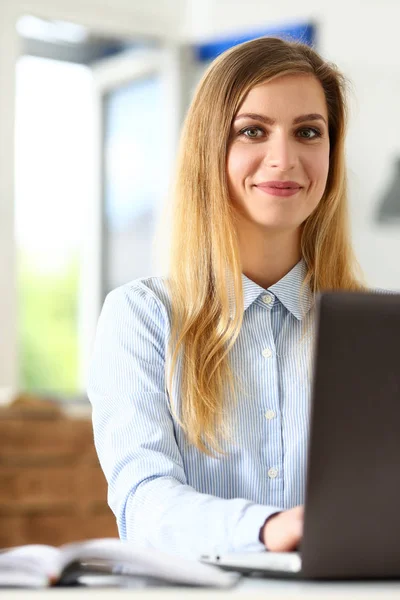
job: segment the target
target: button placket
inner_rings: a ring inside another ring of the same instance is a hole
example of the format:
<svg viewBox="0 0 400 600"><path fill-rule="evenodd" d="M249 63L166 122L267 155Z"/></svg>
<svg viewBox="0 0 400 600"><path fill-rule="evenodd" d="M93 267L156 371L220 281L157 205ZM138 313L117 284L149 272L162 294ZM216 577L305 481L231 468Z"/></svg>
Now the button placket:
<svg viewBox="0 0 400 600"><path fill-rule="evenodd" d="M265 360L265 375L270 383L269 392L269 400L267 406L264 405L263 410L260 416L264 419L264 424L267 443L265 449L265 462L267 473L266 481L269 481L274 490L279 490L283 484L277 466L280 466L282 461L282 454L281 449L274 446L269 446L270 440L279 439L280 421L277 410L272 408L279 406L278 377L278 369L275 358L277 358L275 347L275 343L271 323L271 318L272 310L275 298L272 294L266 292L259 298L264 305L265 321L265 335L264 339L261 343L265 343L264 349L261 345L261 352L262 356Z"/></svg>

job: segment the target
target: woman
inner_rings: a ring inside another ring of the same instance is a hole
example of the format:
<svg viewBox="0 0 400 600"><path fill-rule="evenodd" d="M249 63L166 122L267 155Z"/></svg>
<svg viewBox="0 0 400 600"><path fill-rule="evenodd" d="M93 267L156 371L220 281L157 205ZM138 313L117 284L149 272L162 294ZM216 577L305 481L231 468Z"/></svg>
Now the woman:
<svg viewBox="0 0 400 600"><path fill-rule="evenodd" d="M219 57L209 68L197 90L184 125L176 184L169 278L151 277L134 281L113 291L107 298L99 322L88 389L93 408L94 435L99 458L109 484L109 503L117 518L121 538L186 556L232 551L295 549L301 540L307 446L315 293L327 289L361 290L349 239L344 154L345 118L344 80L338 71L307 46L274 38L262 38L237 46Z"/></svg>

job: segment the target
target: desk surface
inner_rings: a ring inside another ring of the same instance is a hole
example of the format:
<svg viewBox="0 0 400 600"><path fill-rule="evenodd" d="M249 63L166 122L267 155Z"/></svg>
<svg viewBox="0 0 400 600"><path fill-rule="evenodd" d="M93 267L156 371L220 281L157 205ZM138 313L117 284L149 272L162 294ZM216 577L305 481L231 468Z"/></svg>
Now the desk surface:
<svg viewBox="0 0 400 600"><path fill-rule="evenodd" d="M339 582L335 583L315 582L307 582L244 578L234 589L221 591L210 589L177 588L137 589L122 589L110 588L106 589L92 588L65 588L42 590L0 590L0 595L6 600L86 600L91 597L97 600L113 600L117 598L134 597L135 600L170 600L177 598L184 600L231 600L253 599L276 600L292 600L296 598L339 600L380 599L391 600L400 600L400 582L383 582L373 581L360 583L356 582Z"/></svg>

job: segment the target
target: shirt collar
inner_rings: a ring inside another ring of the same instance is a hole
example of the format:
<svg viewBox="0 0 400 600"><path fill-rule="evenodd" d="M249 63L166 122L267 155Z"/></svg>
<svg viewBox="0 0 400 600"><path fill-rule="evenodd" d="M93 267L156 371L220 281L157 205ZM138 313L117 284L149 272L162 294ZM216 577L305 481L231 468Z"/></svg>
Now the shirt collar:
<svg viewBox="0 0 400 600"><path fill-rule="evenodd" d="M302 258L284 277L267 289L271 293L275 296L296 319L301 320L309 311L313 304L313 298L309 285L302 288L302 284L307 273L307 266ZM242 273L244 311L261 295L267 291Z"/></svg>

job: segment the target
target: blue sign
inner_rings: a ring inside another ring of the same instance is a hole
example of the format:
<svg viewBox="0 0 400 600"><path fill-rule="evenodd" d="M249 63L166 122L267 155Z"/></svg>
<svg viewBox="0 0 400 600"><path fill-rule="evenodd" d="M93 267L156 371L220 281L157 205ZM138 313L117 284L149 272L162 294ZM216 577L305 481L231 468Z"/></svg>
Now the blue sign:
<svg viewBox="0 0 400 600"><path fill-rule="evenodd" d="M298 24L290 26L286 25L281 27L262 29L244 34L237 35L215 40L195 46L196 59L201 62L210 62L223 52L236 45L259 37L268 36L272 36L294 41L298 41L314 47L316 29L315 25L310 23Z"/></svg>

